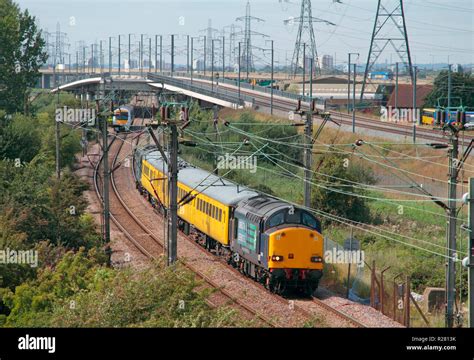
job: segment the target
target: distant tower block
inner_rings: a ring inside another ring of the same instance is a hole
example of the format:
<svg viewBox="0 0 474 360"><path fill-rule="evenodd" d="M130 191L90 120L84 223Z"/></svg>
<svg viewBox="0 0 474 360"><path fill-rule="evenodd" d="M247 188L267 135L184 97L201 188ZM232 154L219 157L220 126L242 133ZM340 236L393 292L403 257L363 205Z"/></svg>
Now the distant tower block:
<svg viewBox="0 0 474 360"><path fill-rule="evenodd" d="M398 55L401 61L405 67L413 82L413 71L406 25L403 3L403 0L397 0L394 7L394 0L378 0L377 10L373 32L365 71L361 94L361 99L363 99L365 88L367 83L368 75L386 48L390 44Z"/></svg>
<svg viewBox="0 0 474 360"><path fill-rule="evenodd" d="M320 74L320 65L317 52L313 22L323 22L329 25L336 25L328 21L313 17L312 14L311 0L302 0L301 5L300 17L296 18L292 18L285 20L285 24L293 23L299 23L299 27L295 44L294 54L292 60L292 72L295 77L297 72L303 69L304 60L303 59L304 48L306 43L306 59L313 59L314 63L314 70Z"/></svg>

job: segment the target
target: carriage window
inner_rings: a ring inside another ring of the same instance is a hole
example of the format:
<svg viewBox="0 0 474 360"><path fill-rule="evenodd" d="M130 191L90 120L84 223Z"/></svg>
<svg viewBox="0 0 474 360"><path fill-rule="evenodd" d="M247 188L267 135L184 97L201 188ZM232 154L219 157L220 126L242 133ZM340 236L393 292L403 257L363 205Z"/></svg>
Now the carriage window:
<svg viewBox="0 0 474 360"><path fill-rule="evenodd" d="M220 209L217 211L219 212L218 216L218 220L221 221L222 221L222 210Z"/></svg>

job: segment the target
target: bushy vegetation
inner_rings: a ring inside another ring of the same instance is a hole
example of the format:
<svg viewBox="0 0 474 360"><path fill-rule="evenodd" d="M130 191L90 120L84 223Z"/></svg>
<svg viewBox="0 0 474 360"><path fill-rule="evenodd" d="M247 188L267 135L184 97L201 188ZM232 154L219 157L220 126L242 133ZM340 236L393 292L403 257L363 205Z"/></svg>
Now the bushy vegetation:
<svg viewBox="0 0 474 360"><path fill-rule="evenodd" d="M371 215L369 205L363 195L367 195L366 191L360 189L355 184L359 183L364 184L372 184L376 181L370 168L360 166L357 162L352 162L346 155L331 151L317 159L318 169L312 180L314 185L312 191L311 203L312 207L329 214L348 219L361 222L371 222ZM327 219L323 219L326 223L334 221ZM356 194L361 195L360 197L349 194Z"/></svg>
<svg viewBox="0 0 474 360"><path fill-rule="evenodd" d="M471 74L459 72L453 73L451 74L452 78L452 90L451 94L452 98L452 106L457 106L462 105L470 108L474 108L474 97L472 96L474 85L474 76ZM439 105L443 106L447 106L447 100L446 95L448 92L448 71L441 71L435 79L433 90L429 93L425 99L425 107L434 108L438 107L438 99L439 101Z"/></svg>
<svg viewBox="0 0 474 360"><path fill-rule="evenodd" d="M109 267L104 244L91 215L86 213L87 203L82 193L89 187L74 174L75 156L80 150L80 134L61 124L60 152L62 168L60 181L55 177L55 129L54 112L57 106L80 106L72 95L53 96L43 95L33 105L34 115L23 115L16 113L9 117L0 109L0 250L35 250L38 255L38 265L0 263L0 326L13 327L46 327L50 326L69 327L126 327L163 326L175 327L234 326L243 324L230 309L224 308L219 310L211 309L206 303L207 292L198 290L199 286L193 274L179 265L172 269L167 269L160 262L145 270L115 269Z"/></svg>
<svg viewBox="0 0 474 360"><path fill-rule="evenodd" d="M14 292L4 290L3 295L4 302L11 311L8 317L3 316L3 325L7 327L187 327L211 327L234 326L242 323L237 317L235 312L228 309L211 310L206 303L207 290L197 291L198 284L194 275L179 264L171 268L165 267L161 261L151 267L141 270L122 269L116 270L106 267L102 257L95 249L87 251L81 248L77 253L69 252L63 255L54 268L45 267L39 271L37 277L18 286Z"/></svg>

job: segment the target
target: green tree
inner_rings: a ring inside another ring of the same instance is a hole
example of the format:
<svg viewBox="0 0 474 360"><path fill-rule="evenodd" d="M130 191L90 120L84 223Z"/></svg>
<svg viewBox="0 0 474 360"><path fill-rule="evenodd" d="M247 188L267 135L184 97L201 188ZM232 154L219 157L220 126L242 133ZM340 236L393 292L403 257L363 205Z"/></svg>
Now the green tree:
<svg viewBox="0 0 474 360"><path fill-rule="evenodd" d="M333 153L329 153L319 160L320 165L312 180L314 184L312 191L311 203L312 207L325 212L351 220L366 222L370 221L370 210L366 200L360 195L364 195L364 191L357 188L355 183L370 184L376 182L370 169L364 168L342 154Z"/></svg>
<svg viewBox="0 0 474 360"><path fill-rule="evenodd" d="M9 113L19 112L21 111L28 112L28 106L30 89L35 83L39 75L39 69L45 62L47 58L47 54L44 50L45 42L37 26L35 18L31 16L27 10L21 11L18 5L11 0L0 0L0 107L4 108Z"/></svg>
<svg viewBox="0 0 474 360"><path fill-rule="evenodd" d="M452 106L459 106L460 104L459 98L462 100L462 105L467 107L474 108L474 76L470 74L458 72L451 74L452 78L452 89L451 93L452 101ZM436 107L438 104L438 99L440 99L440 106L447 106L448 86L448 71L443 71L435 78L433 90L427 95L424 107Z"/></svg>
<svg viewBox="0 0 474 360"><path fill-rule="evenodd" d="M37 127L33 126L34 120L24 115L17 114L12 117L6 116L0 111L0 158L2 159L7 158L13 160L18 159L22 162L30 162L38 153L41 147L41 139L39 135L39 131Z"/></svg>

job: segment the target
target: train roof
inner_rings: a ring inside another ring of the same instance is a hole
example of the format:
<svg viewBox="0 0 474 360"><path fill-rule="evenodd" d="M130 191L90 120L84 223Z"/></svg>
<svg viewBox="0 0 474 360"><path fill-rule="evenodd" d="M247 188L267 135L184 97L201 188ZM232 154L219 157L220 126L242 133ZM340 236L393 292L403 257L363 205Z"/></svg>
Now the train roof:
<svg viewBox="0 0 474 360"><path fill-rule="evenodd" d="M197 168L181 159L178 164L179 170L178 177L178 181L183 184L227 206L234 206L241 201L259 195L258 193L244 186L236 184L228 180L222 178L203 169ZM167 166L158 150L144 149L144 159L146 160L158 170L167 172Z"/></svg>
<svg viewBox="0 0 474 360"><path fill-rule="evenodd" d="M133 111L133 106L125 105L121 105L123 106L120 106L114 109L114 111L122 110Z"/></svg>
<svg viewBox="0 0 474 360"><path fill-rule="evenodd" d="M281 200L273 198L269 196L265 195L259 195L259 196L250 198L243 201L239 205L238 211L244 216L249 219L255 222L258 222L260 218L265 220L281 210L285 209L289 209L293 207L301 211L307 212L307 211L299 207L293 205Z"/></svg>

